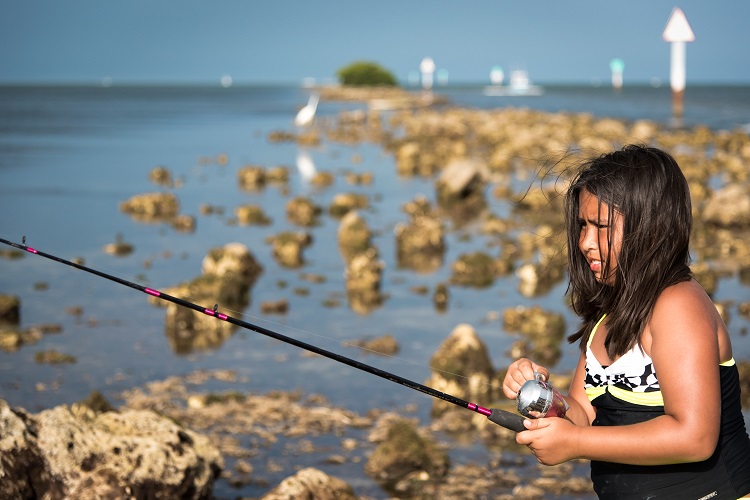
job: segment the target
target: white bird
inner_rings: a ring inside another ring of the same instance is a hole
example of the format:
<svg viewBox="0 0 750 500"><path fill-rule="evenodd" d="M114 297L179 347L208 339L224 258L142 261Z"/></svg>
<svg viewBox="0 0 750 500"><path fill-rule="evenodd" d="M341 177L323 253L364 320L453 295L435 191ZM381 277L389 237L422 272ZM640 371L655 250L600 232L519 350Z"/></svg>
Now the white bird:
<svg viewBox="0 0 750 500"><path fill-rule="evenodd" d="M315 116L316 111L319 100L319 96L316 94L312 94L309 99L307 104L302 108L298 112L294 120L294 124L299 127L303 127L307 126L311 124Z"/></svg>

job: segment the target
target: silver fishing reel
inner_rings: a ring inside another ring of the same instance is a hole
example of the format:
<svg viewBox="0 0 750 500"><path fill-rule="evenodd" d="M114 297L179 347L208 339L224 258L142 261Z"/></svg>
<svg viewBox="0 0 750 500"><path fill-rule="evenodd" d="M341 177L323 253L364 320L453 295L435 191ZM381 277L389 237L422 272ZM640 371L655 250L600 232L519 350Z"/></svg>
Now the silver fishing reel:
<svg viewBox="0 0 750 500"><path fill-rule="evenodd" d="M544 376L540 373L534 371L535 379L526 381L517 393L517 408L519 413L524 416L529 418L564 417L569 407L562 395L550 384L544 381Z"/></svg>

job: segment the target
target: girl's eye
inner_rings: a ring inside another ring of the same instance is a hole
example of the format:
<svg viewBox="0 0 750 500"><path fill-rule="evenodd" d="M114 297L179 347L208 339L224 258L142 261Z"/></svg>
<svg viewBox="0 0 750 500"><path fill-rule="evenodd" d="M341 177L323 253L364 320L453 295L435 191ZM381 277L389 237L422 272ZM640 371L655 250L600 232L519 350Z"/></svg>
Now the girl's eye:
<svg viewBox="0 0 750 500"><path fill-rule="evenodd" d="M609 228L609 224L607 223L595 223L591 222L590 224L600 230L605 230ZM586 227L589 223L587 220L583 219L579 219L578 218L577 223L580 228L582 228Z"/></svg>

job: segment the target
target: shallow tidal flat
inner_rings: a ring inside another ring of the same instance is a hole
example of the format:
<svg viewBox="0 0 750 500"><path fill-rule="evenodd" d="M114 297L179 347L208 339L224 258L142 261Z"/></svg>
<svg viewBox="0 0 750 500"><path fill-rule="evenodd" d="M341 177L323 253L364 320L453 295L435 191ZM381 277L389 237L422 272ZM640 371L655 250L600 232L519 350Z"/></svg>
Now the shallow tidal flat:
<svg viewBox="0 0 750 500"><path fill-rule="evenodd" d="M409 287L406 293L429 298L436 316L451 307L458 289L485 289L498 279L510 279L519 298L543 297L566 280L561 194L579 158L635 142L662 147L674 155L689 181L694 204L693 267L697 279L712 294L723 280L736 280L741 292L734 299L716 301L735 342L745 342L750 311L750 140L744 131L713 131L705 127L674 129L645 120L630 122L581 114L549 113L513 108L490 110L459 109L444 101L406 93L391 95L323 89L321 98L365 104L319 120L309 129L272 130L266 138L272 143L295 143L309 147L369 144L391 159L399 179L421 178L433 191L406 194L398 200L370 187L382 172L367 169L356 154L339 162L344 168L320 166L312 171L280 165L236 165L222 155L204 159L219 169L232 168L237 187L249 193L265 193L264 201L228 207L207 200L197 215L186 214L179 202L184 176L159 167L151 172L156 193L141 193L121 202L120 209L143 224L162 224L188 236L207 218L231 226L275 228L261 245L222 244L205 254L199 274L163 291L239 313L253 301L269 317L282 317L294 309L294 296L314 295L319 283L342 281L340 289L317 299L321 310L348 308L363 316L389 307L399 285ZM349 497L457 498L493 495L498 498L592 497L585 462L542 468L513 442L513 434L466 410L435 400L427 419L418 417L414 405L357 412L330 403L327 395L282 391L254 395L243 390L243 377L232 370L211 370L152 382L123 393L118 407L93 399L33 414L3 407L3 426L24 437L13 442L17 465L2 470L17 479L15 494L33 486L19 471L34 467L36 484L71 495L86 490L123 497L129 491L198 497L207 495L275 498L316 488L313 495ZM469 323L447 332L430 358L431 376L426 385L464 399L513 410L497 389L504 367L492 362L487 344ZM506 357L529 356L553 366L559 361L567 326L557 312L515 304L495 313L504 330L517 336ZM229 324L151 298L154 305L165 306L165 334L172 350L182 355L218 349L238 331ZM9 325L0 336L4 350L24 349L55 328L13 329L13 297L3 302ZM378 354L399 356L399 336L361 337L352 332L347 348L352 356L362 349L376 365ZM306 254L321 243L321 220L333 225L338 267L310 268ZM277 280L278 293L273 301L252 294L260 279L269 279L269 254L276 268L297 271L298 281ZM392 268L426 277L443 270L445 279L419 287L386 278ZM371 216L385 203L396 203L400 216L396 225L377 225ZM482 241L473 251L456 255L449 252L451 238ZM128 254L135 250L125 234L102 251ZM747 409L750 390L748 359L738 357ZM485 452L457 455L451 449L464 442L482 443ZM288 227L276 231L270 206L282 205ZM304 174L311 191L291 194L290 181ZM134 456L148 456L167 456L164 460L148 460L148 474ZM553 383L565 388L569 373L560 373ZM49 355L40 361L75 359ZM51 443L66 443L73 443L67 451Z"/></svg>

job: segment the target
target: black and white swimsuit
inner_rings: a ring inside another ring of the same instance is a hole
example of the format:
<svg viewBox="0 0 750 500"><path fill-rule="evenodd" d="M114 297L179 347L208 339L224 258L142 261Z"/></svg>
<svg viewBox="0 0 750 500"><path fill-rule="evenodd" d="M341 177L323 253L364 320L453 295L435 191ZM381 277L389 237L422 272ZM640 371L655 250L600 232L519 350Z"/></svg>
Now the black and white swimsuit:
<svg viewBox="0 0 750 500"><path fill-rule="evenodd" d="M750 443L741 410L739 376L735 361L731 359L719 366L722 402L720 437L714 454L704 462L651 466L630 465L599 461L591 461L591 476L597 495L602 499L734 499L750 493ZM594 426L613 426L640 423L664 414L664 404L655 368L650 357L637 345L609 366L602 366L592 352L590 346L597 329L604 319L603 316L594 328L587 343L586 358L585 391L596 411Z"/></svg>

